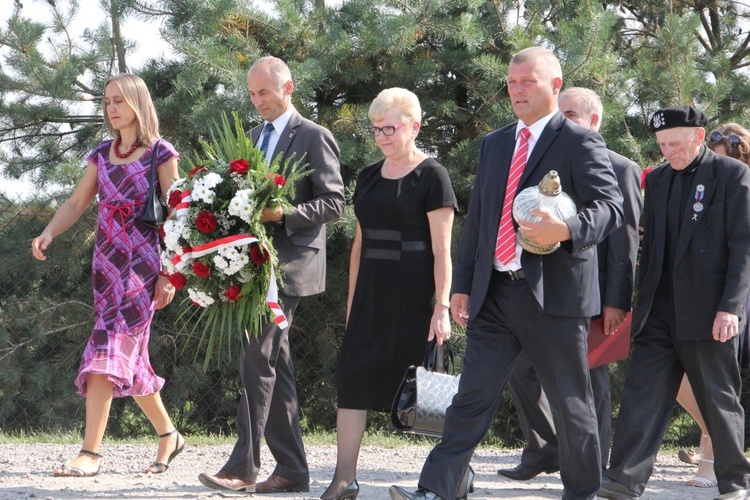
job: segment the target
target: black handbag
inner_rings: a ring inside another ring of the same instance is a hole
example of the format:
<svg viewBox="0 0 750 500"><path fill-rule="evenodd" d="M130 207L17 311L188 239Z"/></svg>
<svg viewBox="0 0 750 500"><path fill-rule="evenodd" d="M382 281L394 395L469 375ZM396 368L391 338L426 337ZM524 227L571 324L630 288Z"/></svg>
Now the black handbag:
<svg viewBox="0 0 750 500"><path fill-rule="evenodd" d="M161 196L156 194L155 190L156 172L156 159L160 140L157 141L153 148L151 158L150 181L142 217L142 222L146 225L152 227L157 228L166 221L168 212L166 204L162 201Z"/></svg>
<svg viewBox="0 0 750 500"><path fill-rule="evenodd" d="M454 356L451 344L446 339L440 347L435 340L430 343L422 366L411 366L407 369L394 399L391 410L391 422L395 429L408 433L437 437L442 437L446 410L458 390L460 375L455 375Z"/></svg>

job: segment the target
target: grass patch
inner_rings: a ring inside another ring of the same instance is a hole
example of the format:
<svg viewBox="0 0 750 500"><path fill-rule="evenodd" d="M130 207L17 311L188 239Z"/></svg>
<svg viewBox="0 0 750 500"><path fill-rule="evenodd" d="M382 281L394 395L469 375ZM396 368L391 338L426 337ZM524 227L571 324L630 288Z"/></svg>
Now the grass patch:
<svg viewBox="0 0 750 500"><path fill-rule="evenodd" d="M437 439L388 431L376 430L368 430L363 439L363 446L376 446L389 449L413 445L433 446L437 443ZM77 432L69 431L56 433L50 432L6 433L0 432L0 445L11 444L31 444L42 443L65 444L79 444L82 440L82 436ZM236 435L232 434L225 435L191 434L187 436L191 446L225 445L233 445L236 440ZM336 445L336 433L320 429L306 432L303 437L305 444L310 445ZM115 438L105 435L104 442L108 444L153 444L156 440L156 435L145 435L127 438Z"/></svg>

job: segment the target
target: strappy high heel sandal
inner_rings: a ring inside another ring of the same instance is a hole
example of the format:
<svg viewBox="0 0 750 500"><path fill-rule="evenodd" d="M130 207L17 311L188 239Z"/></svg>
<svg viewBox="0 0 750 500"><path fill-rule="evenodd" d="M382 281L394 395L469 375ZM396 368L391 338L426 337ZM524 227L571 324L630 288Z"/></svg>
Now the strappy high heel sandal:
<svg viewBox="0 0 750 500"><path fill-rule="evenodd" d="M185 446L185 441L181 434L175 429L167 433L159 435L160 440L162 438L168 437L176 433L177 437L174 451L169 456L166 463L155 461L150 464L145 471L146 473L157 474L163 473L167 471L172 460L184 450ZM180 439L183 442L180 444Z"/></svg>
<svg viewBox="0 0 750 500"><path fill-rule="evenodd" d="M102 456L101 454L84 449L80 449L79 454L84 454L95 457L97 460L97 469L92 472L88 472L78 467L74 467L67 464L62 465L59 469L55 469L52 474L56 477L93 477L100 473L101 469L101 466L98 461Z"/></svg>
<svg viewBox="0 0 750 500"><path fill-rule="evenodd" d="M713 480L707 477L700 476L700 463L699 466L699 472L685 484L691 486L701 488L713 488L717 486L717 482L715 479ZM710 464L712 469L714 461L702 458L701 458L700 461ZM710 472L713 473L713 470Z"/></svg>

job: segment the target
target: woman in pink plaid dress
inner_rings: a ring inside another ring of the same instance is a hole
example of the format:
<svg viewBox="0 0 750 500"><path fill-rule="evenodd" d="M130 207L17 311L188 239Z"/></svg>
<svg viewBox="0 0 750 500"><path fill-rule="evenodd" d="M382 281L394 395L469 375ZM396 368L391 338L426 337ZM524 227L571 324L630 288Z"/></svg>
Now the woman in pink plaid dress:
<svg viewBox="0 0 750 500"><path fill-rule="evenodd" d="M103 101L104 119L114 139L101 142L90 155L84 175L70 198L61 206L45 229L31 244L34 257L45 261L44 252L55 237L71 227L98 194L99 208L93 267L93 277L95 320L93 332L85 349L76 383L80 395L86 396L86 421L83 445L77 457L54 471L55 476L80 477L97 475L101 469L98 453L104 434L113 397L133 396L152 424L160 438L156 459L145 471L149 473L164 473L173 458L184 449L185 441L174 427L159 394L164 381L154 373L149 361L148 344L153 313L171 302L175 291L167 277L160 274L159 239L158 230L144 225L141 218L149 185L151 159L155 154L158 177L154 188L163 195L178 176L177 153L167 141L159 140L158 121L153 103L144 81L135 75L121 74L107 79Z"/></svg>

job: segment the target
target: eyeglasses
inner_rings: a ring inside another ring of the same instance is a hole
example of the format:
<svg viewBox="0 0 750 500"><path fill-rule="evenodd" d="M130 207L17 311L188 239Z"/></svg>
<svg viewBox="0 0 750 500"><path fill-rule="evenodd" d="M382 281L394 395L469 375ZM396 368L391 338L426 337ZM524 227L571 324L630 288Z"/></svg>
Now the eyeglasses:
<svg viewBox="0 0 750 500"><path fill-rule="evenodd" d="M710 140L717 143L722 141L723 139L727 139L731 145L731 146L736 147L741 143L741 139L735 134L731 134L725 135L718 131L713 131L710 135Z"/></svg>
<svg viewBox="0 0 750 500"><path fill-rule="evenodd" d="M395 134L395 131L406 124L402 122L397 125L393 126L386 126L382 127L370 126L369 131L377 138L381 133L385 136L391 136Z"/></svg>

